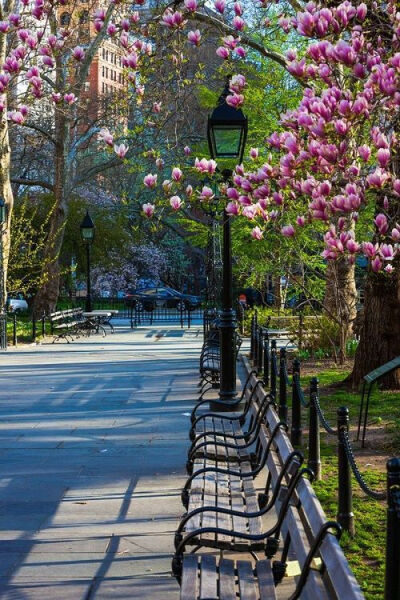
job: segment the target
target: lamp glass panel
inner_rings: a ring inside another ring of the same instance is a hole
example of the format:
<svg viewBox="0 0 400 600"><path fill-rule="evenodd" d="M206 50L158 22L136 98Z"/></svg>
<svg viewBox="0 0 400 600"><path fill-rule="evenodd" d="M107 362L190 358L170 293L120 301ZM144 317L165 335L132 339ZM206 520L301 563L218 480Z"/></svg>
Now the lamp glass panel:
<svg viewBox="0 0 400 600"><path fill-rule="evenodd" d="M92 228L81 228L81 234L83 239L89 241L93 239L94 235L94 229Z"/></svg>
<svg viewBox="0 0 400 600"><path fill-rule="evenodd" d="M214 126L212 128L214 139L216 157L238 157L240 153L240 149L242 134L242 127L222 126Z"/></svg>

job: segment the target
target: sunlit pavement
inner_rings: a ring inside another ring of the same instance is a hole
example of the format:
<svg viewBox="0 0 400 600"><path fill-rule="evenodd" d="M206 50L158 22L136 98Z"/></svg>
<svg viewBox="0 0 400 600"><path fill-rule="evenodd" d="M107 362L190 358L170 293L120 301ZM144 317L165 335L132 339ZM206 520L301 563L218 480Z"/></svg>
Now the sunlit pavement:
<svg viewBox="0 0 400 600"><path fill-rule="evenodd" d="M179 493L185 479L185 459L188 443L189 414L195 399L199 351L202 341L202 326L194 324L189 331L173 325L142 327L132 332L127 325L117 325L116 334L77 339L70 344L61 343L13 348L1 354L0 381L0 599L89 600L147 598L152 599L179 598L179 588L170 571L173 536L182 508Z"/></svg>

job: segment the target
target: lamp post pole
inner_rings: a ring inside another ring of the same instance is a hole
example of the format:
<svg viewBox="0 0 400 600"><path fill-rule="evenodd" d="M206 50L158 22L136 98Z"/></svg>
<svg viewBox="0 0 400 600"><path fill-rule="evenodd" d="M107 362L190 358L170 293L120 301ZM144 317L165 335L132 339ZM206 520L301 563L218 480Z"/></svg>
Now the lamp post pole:
<svg viewBox="0 0 400 600"><path fill-rule="evenodd" d="M220 319L220 382L219 405L211 403L212 408L221 407L221 401L227 408L236 402L236 314L233 308L232 255L231 232L231 217L224 209L223 216L223 258L222 309ZM240 164L242 160L247 136L248 125L247 118L242 111L229 105L226 100L230 93L229 77L224 89L218 100L218 104L208 119L207 135L210 153L213 159L232 159ZM233 173L229 170L223 170L222 175L227 184Z"/></svg>
<svg viewBox="0 0 400 600"><path fill-rule="evenodd" d="M86 240L86 264L87 286L87 292L85 306L85 310L88 312L92 312L91 289L90 264L90 242Z"/></svg>
<svg viewBox="0 0 400 600"><path fill-rule="evenodd" d="M220 386L219 399L229 404L235 401L236 395L236 314L233 308L232 262L231 220L231 216L224 209L223 216L223 274L221 302L222 307L220 321L220 353L221 357L220 368Z"/></svg>
<svg viewBox="0 0 400 600"><path fill-rule="evenodd" d="M86 312L92 312L91 288L90 267L90 247L93 241L94 237L94 224L90 216L88 210L80 226L81 236L85 244L86 248L86 266L87 288L85 307Z"/></svg>

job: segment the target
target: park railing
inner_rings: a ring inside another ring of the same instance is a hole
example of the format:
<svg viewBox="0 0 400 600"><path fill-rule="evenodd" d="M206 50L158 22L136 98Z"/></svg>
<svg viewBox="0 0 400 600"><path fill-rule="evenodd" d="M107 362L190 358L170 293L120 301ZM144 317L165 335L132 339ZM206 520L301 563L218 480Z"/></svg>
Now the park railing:
<svg viewBox="0 0 400 600"><path fill-rule="evenodd" d="M349 410L346 406L337 408L335 424L330 423L321 405L317 377L311 378L308 393L304 391L301 384L301 362L295 358L292 364L292 377L288 373L286 347L278 348L277 339L271 339L271 332L265 327L260 327L257 322L257 314L254 314L251 325L250 356L251 365L263 379L264 386L268 388L277 405L280 419L290 423L290 438L294 447L301 447L304 442L308 449L308 467L315 473L316 479L321 479L323 466L321 462L320 441L320 428L337 440L338 474L337 522L353 536L355 532L351 473L360 488L368 497L378 501L387 501L386 562L385 591L385 600L397 600L400 596L400 458L390 458L387 463L386 490L372 489L359 467L349 435ZM308 422L308 439L304 441L303 420ZM289 391L291 391L291 406L288 406Z"/></svg>

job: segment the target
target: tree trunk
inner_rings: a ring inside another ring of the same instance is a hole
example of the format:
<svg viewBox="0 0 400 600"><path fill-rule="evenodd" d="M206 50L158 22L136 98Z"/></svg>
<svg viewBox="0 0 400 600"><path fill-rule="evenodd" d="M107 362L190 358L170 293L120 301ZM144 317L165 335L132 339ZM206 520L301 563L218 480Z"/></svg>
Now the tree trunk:
<svg viewBox="0 0 400 600"><path fill-rule="evenodd" d="M356 317L356 312L357 294L355 280L355 268L354 264L350 264L346 259L339 259L336 261L329 261L326 274L326 287L324 305L325 310L328 316L336 320L339 327L339 360L342 365L346 355L346 343L352 333L353 327L353 323Z"/></svg>
<svg viewBox="0 0 400 600"><path fill-rule="evenodd" d="M360 341L356 353L353 371L349 379L353 388L357 388L365 374L400 355L400 275L398 269L390 276L382 274L376 274L370 271L367 276L364 305L360 331ZM400 389L400 369L380 380L385 389Z"/></svg>
<svg viewBox="0 0 400 600"><path fill-rule="evenodd" d="M42 273L42 284L35 297L33 308L35 318L41 318L43 314L48 314L54 310L58 299L60 278L59 254L62 246L68 212L68 208L66 183L67 163L70 133L70 123L64 112L57 107L55 115L55 134L56 140L54 166L54 199L55 205L51 217L49 234L44 254Z"/></svg>
<svg viewBox="0 0 400 600"><path fill-rule="evenodd" d="M10 179L11 153L9 141L9 133L7 117L7 97L6 100L6 105L0 113L0 195L4 200L6 207L6 223L4 223L0 232L1 237L0 241L2 252L0 259L1 263L0 267L0 308L5 307L6 295L6 287L8 264L10 245L10 231L12 214L14 202L13 194ZM0 35L0 65L5 62L7 50L7 37L4 35ZM3 18L3 14L0 10L0 19Z"/></svg>

